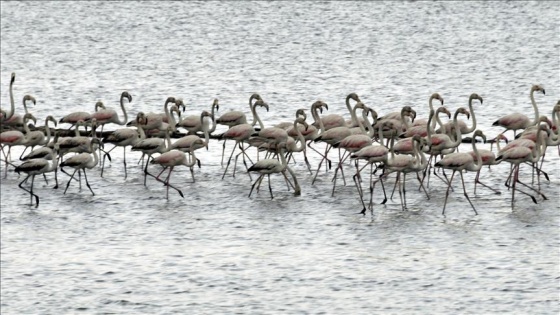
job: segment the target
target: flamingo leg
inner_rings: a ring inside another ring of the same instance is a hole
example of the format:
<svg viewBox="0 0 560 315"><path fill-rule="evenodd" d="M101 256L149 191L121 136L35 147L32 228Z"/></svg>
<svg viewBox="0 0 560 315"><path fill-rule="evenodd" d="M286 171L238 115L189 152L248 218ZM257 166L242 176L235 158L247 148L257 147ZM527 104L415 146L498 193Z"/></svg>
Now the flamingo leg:
<svg viewBox="0 0 560 315"><path fill-rule="evenodd" d="M425 193L428 200L430 199L429 195L426 189L423 184L418 171L417 173L416 171L417 177L417 179L419 183L420 187L420 189L422 189Z"/></svg>
<svg viewBox="0 0 560 315"><path fill-rule="evenodd" d="M255 181L252 185L251 188L250 192L248 197L250 198L251 195L253 190L255 187L255 186L264 175L265 174L261 174Z"/></svg>
<svg viewBox="0 0 560 315"><path fill-rule="evenodd" d="M93 196L95 195L91 187L90 186L90 185L87 178L86 170L84 169L83 171L86 184L86 185L89 189Z"/></svg>
<svg viewBox="0 0 560 315"><path fill-rule="evenodd" d="M446 192L446 193L442 215L446 214L445 213L446 206L450 190L453 178L456 172L456 170L453 170L453 172L449 181L448 186Z"/></svg>
<svg viewBox="0 0 560 315"><path fill-rule="evenodd" d="M467 199L473 209L475 213L475 215L479 215L478 214L475 208L468 195L466 190L464 181L463 172L461 171L459 171L459 173L461 177L462 185L463 187L464 195Z"/></svg>
<svg viewBox="0 0 560 315"><path fill-rule="evenodd" d="M500 194L502 193L498 190L488 186L480 181L479 178L481 170L480 170L476 172L478 173L477 174L475 178L474 190L474 194L476 194L476 190L477 184L479 184L491 190L496 194Z"/></svg>
<svg viewBox="0 0 560 315"><path fill-rule="evenodd" d="M232 158L238 143L236 141L236 146L235 144L232 150L226 166L226 168L223 174L222 179L223 180L231 162L231 160ZM225 148L225 142L224 144L224 150Z"/></svg>
<svg viewBox="0 0 560 315"><path fill-rule="evenodd" d="M33 204L33 198L34 196L36 201L36 205L35 207L37 208L39 204L39 197L35 194L33 192L33 183L35 175L29 175L23 180L23 181L18 184L18 188L19 187L23 190L30 193L31 203L32 206ZM29 190L23 187L22 184L27 181L27 179L31 176L32 178L31 190Z"/></svg>
<svg viewBox="0 0 560 315"><path fill-rule="evenodd" d="M65 194L71 182L74 177L75 173L79 170L77 169L75 169L75 170L72 174L68 182L67 183L66 188L63 194Z"/></svg>
<svg viewBox="0 0 560 315"><path fill-rule="evenodd" d="M272 191L270 178L270 174L268 174L268 184L271 197L271 200L274 198L273 195Z"/></svg>

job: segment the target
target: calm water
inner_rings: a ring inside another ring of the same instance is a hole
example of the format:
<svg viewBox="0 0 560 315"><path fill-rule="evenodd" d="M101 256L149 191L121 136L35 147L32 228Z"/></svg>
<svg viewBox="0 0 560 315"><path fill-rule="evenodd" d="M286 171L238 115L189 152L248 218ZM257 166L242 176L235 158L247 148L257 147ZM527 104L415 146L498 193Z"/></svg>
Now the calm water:
<svg viewBox="0 0 560 315"><path fill-rule="evenodd" d="M301 196L293 196L280 176L271 176L275 198L270 200L265 181L260 191L248 199L251 182L240 163L237 176L220 179L224 169L220 164L222 143L212 139L208 151L200 150L201 169L195 168L195 184L186 168L177 168L171 180L185 192L184 200L172 190L167 201L164 187L150 178L144 188L137 153L127 152L129 177L123 180L122 149L115 150L102 178L97 168L87 173L95 195L73 183L65 195L37 177L34 187L42 202L37 209L29 205L29 195L16 186L23 178L10 171L1 184L1 314L195 314L210 313L441 314L460 313L555 314L559 313L559 222L560 160L556 148L548 148L544 168L551 180L541 179L541 191L550 198L535 204L519 193L514 211L510 206L510 192L502 185L510 167L505 164L482 170L484 182L503 191L498 196L483 188L472 194L474 174L466 174L467 188L480 215L475 216L461 192L458 180L442 217L444 183L432 178L429 201L411 180L407 186L409 211L401 211L398 194L384 206L380 189L376 189L374 215L360 216L361 204L346 168L348 186L337 186L334 198L330 196L332 172L321 171L314 186L300 155L294 166L303 190ZM41 122L50 113L57 118L76 110L92 111L97 99L117 109L120 92L128 90L134 99L127 107L129 118L141 111L160 111L167 96L183 97L190 115L209 108L214 98L220 99L220 113L235 109L246 111L249 95L257 91L270 105L270 112L260 114L266 125L291 119L296 108L308 108L317 98L329 103L329 112L347 115L343 98L352 91L381 115L409 105L426 118L428 95L439 91L450 110L467 105L468 95L475 92L484 97L484 105L476 108L478 126L490 139L503 129L491 126L494 120L514 110L534 115L528 96L531 83L543 84L547 93L536 97L541 114L549 115L560 95L558 22L559 6L553 2L243 2L1 2L1 107L7 109L10 72L18 74L14 88L17 113L22 113L22 95L31 94L39 101L30 109ZM525 166L520 177L530 184L531 172ZM310 161L315 168L320 158L310 150ZM68 177L60 175L62 188ZM16 160L21 149L12 150Z"/></svg>

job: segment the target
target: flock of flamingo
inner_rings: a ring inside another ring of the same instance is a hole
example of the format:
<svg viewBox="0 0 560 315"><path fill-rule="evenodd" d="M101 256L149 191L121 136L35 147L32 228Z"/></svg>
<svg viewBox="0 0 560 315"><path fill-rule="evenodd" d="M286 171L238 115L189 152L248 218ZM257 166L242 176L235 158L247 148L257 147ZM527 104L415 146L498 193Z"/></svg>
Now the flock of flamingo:
<svg viewBox="0 0 560 315"><path fill-rule="evenodd" d="M119 147L123 148L124 179L127 178L126 150L141 152L145 186L149 175L166 186L166 198L169 198L169 188L175 189L183 197L182 191L169 182L174 167L187 166L194 182L194 165L202 165L195 152L202 148L208 149L211 138L223 142L221 161L224 180L233 159L233 177L235 177L237 161L240 157L252 182L249 198L267 176L270 197L274 199L270 179L271 174L282 174L289 189L294 189L296 196L302 192L296 174L289 164L297 153L301 154L314 184L324 163L326 173L334 167L332 194L334 196L339 176L346 183L344 172L352 168L354 182L365 214L368 208L373 214L374 187L378 184L382 187L384 199L381 204L388 202L384 183L394 174L393 192L398 191L402 208L406 211L406 175L414 173L420 190L429 200L429 183L432 174L447 185L443 210L444 215L454 176L459 174L464 195L476 214L476 209L470 199L465 186L463 172L476 172L474 187L476 195L477 183L499 195L500 191L480 181L480 173L483 167L506 162L511 165L505 184L511 192L511 205L513 210L516 192L528 196L537 204L536 194L546 201L547 197L535 185L535 176L540 186L540 175L549 176L542 170L547 146L559 146L560 100L554 105L550 117L540 115L534 93L546 94L542 85L531 85L530 100L534 110L534 119L516 112L497 119L492 125L504 127L503 132L490 141L498 146L496 151L478 148L479 139L486 143L486 135L477 126L474 108L484 101L476 92L469 96L468 107L460 107L452 114L444 105L444 99L436 92L429 97L429 114L427 119L416 119L416 111L409 106L402 107L401 111L381 114L364 104L356 93L351 93L345 98L350 120L339 114L326 114L329 105L322 101L313 102L310 109L297 109L294 120L266 127L258 115L258 110L270 108L259 94L252 94L249 99L249 114L236 109L215 118L220 103L215 99L209 111L181 118L181 114L186 108L181 98L167 97L162 113L140 113L129 122L125 104L132 102L132 96L126 91L121 93L120 102L122 120L114 109L106 108L102 102L97 102L93 112L84 111L71 113L57 120L50 114L45 119L44 128L30 129L29 123L37 124L37 119L27 108L27 102L36 103L33 96L25 95L23 99L24 114L16 114L14 106L13 88L16 73L12 73L9 90L11 110L1 109L0 118L2 131L0 135L6 178L9 165L17 172L28 175L17 185L31 195L31 205L39 206L39 196L33 192L34 176L53 172L58 189L57 173L59 169L69 176L64 195L73 181L78 181L81 189L81 173L90 192L94 194L85 172L99 165L102 177L106 158L111 159L110 152ZM518 171L523 164L532 169L533 179L531 184L521 182ZM69 124L75 136L60 136L60 130L51 131L50 124ZM472 152L458 152L459 144L471 133ZM25 146L17 165L12 162L11 149L15 146ZM312 151L321 158L314 174L307 155ZM109 132L102 132L105 124L117 124L125 127ZM234 143L226 164L224 160L227 140ZM369 181L369 200L366 204L362 182ZM170 136L180 130L187 130L185 135L172 141ZM214 134L217 125L224 125L229 128L219 135ZM163 167L156 176L149 167L157 163ZM334 148L338 153L338 159L333 160L328 153ZM513 137L510 141L504 134L513 130ZM471 119L470 126L459 115ZM74 169L71 174L64 171L65 167ZM258 177L253 181L250 173L257 173ZM106 144L113 146L109 151L104 151ZM313 121L308 120L306 112L310 113ZM24 155L28 147L32 152ZM444 170L452 171L449 177ZM506 146L499 146L503 139Z"/></svg>

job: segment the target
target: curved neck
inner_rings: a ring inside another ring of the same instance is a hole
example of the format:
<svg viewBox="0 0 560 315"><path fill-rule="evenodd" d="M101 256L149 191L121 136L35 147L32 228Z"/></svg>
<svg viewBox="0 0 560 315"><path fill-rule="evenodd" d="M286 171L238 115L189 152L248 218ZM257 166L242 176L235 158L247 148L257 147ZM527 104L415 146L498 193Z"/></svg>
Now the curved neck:
<svg viewBox="0 0 560 315"><path fill-rule="evenodd" d="M430 145L431 143L431 137L435 126L432 125L434 121L434 116L436 115L437 111L435 112L432 110L430 110L430 113L427 124L427 138Z"/></svg>
<svg viewBox="0 0 560 315"><path fill-rule="evenodd" d="M165 117L166 117L168 122L171 122L172 116L171 118L170 112L168 107L169 101L170 100L166 100L166 102L164 104L164 111Z"/></svg>
<svg viewBox="0 0 560 315"><path fill-rule="evenodd" d="M539 115L538 108L535 101L534 97L534 93L535 91L533 88L530 93L530 97L531 103L533 107L535 116L534 121L530 124L533 125L537 125L539 122Z"/></svg>
<svg viewBox="0 0 560 315"><path fill-rule="evenodd" d="M176 121L174 117L175 110L171 110L168 114L169 114L168 118L169 123L168 124L173 130L174 132L176 129ZM179 112L179 113L181 112L177 109Z"/></svg>
<svg viewBox="0 0 560 315"><path fill-rule="evenodd" d="M407 119L405 119L405 111L403 110L401 110L401 115L400 113L401 120L405 127L405 129L406 129L410 128L411 124L409 120Z"/></svg>
<svg viewBox="0 0 560 315"><path fill-rule="evenodd" d="M203 123L205 122L203 121L204 117L204 115L202 118L201 116L201 124L204 135L205 143L207 146L209 143L209 139L210 141L209 135L210 131L208 129L208 125ZM214 123L214 117L212 114L212 120ZM215 122L213 125L213 128L215 128Z"/></svg>
<svg viewBox="0 0 560 315"><path fill-rule="evenodd" d="M429 110L432 111L433 109L433 101L434 97L431 96L429 99Z"/></svg>
<svg viewBox="0 0 560 315"><path fill-rule="evenodd" d="M435 124L437 123L441 129L442 130L444 130L444 127L442 122L439 116L440 112L441 111L436 111L435 114L435 121L432 121L432 129L435 129Z"/></svg>
<svg viewBox="0 0 560 315"><path fill-rule="evenodd" d="M45 120L45 126L46 138L44 142L44 144L48 144L50 142L51 136L50 128L48 124L49 121L51 116L48 116Z"/></svg>
<svg viewBox="0 0 560 315"><path fill-rule="evenodd" d="M319 125L320 131L320 133L323 133L325 130L324 125L322 121L322 119L320 119L317 106L314 104L311 109L312 116L314 120L314 123Z"/></svg>
<svg viewBox="0 0 560 315"><path fill-rule="evenodd" d="M365 110L362 113L362 117L365 124L366 124L365 128L361 123L362 122L359 122L362 128L363 130L364 128L364 134L368 135L371 138L373 138L375 133L374 130L373 126L369 120L368 117L368 112L369 111ZM367 128L367 132L365 129L366 126ZM378 122L374 122L374 124L376 123Z"/></svg>
<svg viewBox="0 0 560 315"><path fill-rule="evenodd" d="M252 114L253 118L253 120L251 124L254 127L258 121L261 127L259 128L263 129L263 126L258 117L258 115L256 115L256 110L254 105L253 104L253 100L254 98L252 94L249 100L249 104L250 110Z"/></svg>
<svg viewBox="0 0 560 315"><path fill-rule="evenodd" d="M476 141L476 137L473 137L472 142L472 146L473 152L474 152L476 157L476 161L475 165L474 170L480 170L482 166L482 159L480 154L478 150L477 151ZM498 151L499 149L499 144L498 145ZM497 142L499 143L499 141Z"/></svg>
<svg viewBox="0 0 560 315"><path fill-rule="evenodd" d="M381 120L381 122L376 122L377 125L378 123L378 131L377 133L379 138L379 142L382 146L383 144L384 139L383 136L383 128L384 124Z"/></svg>
<svg viewBox="0 0 560 315"><path fill-rule="evenodd" d="M255 105L253 106L252 107L252 111L254 119L252 126L253 126L257 123L254 122L258 122L259 126L261 130L264 129L264 125L261 120L257 113L256 109L256 105Z"/></svg>
<svg viewBox="0 0 560 315"><path fill-rule="evenodd" d="M161 150L164 152L169 151L169 150L171 147L170 132L171 132L170 130L166 130L165 137L166 137L165 141L166 139L166 145L165 149Z"/></svg>
<svg viewBox="0 0 560 315"><path fill-rule="evenodd" d="M24 109L26 115L28 112L28 111L26 103L26 99L27 100L24 96L23 103L22 101Z"/></svg>
<svg viewBox="0 0 560 315"><path fill-rule="evenodd" d="M217 124L216 125L215 113L215 109L217 105L218 104L214 104L212 105L211 114L211 119L212 125L210 129L209 131L208 129L208 133L211 133L215 131Z"/></svg>
<svg viewBox="0 0 560 315"><path fill-rule="evenodd" d="M86 164L86 168L90 169L96 166L98 162L97 145L94 146L93 142L90 142L91 150L93 155L93 159L90 163Z"/></svg>
<svg viewBox="0 0 560 315"><path fill-rule="evenodd" d="M453 143L452 147L456 147L459 146L462 140L460 128L458 124L458 116L459 112L456 112L454 115L453 124L455 128L455 133L456 137Z"/></svg>
<svg viewBox="0 0 560 315"><path fill-rule="evenodd" d="M26 135L30 133L29 125L28 127L28 121L30 118L28 117L23 120L23 127L25 132L25 136Z"/></svg>
<svg viewBox="0 0 560 315"><path fill-rule="evenodd" d="M194 145L191 145L190 149L189 150L191 157L190 161L186 161L188 162L184 165L190 168L196 164L197 159L195 155Z"/></svg>
<svg viewBox="0 0 560 315"><path fill-rule="evenodd" d="M345 102L346 104L346 106L351 116L352 121L353 125L356 125L358 122L357 116L355 110L356 110L355 106L354 109L351 107L350 102L351 97L352 96L348 95Z"/></svg>
<svg viewBox="0 0 560 315"><path fill-rule="evenodd" d="M469 102L468 104L469 110L471 114L472 118L472 125L466 132L466 134L470 133L474 131L476 127L476 118L472 103L473 103L473 98L469 98Z"/></svg>
<svg viewBox="0 0 560 315"><path fill-rule="evenodd" d="M121 125L125 125L126 124L128 120L128 116L124 106L124 96L121 96L120 103L121 108L123 112L124 119L121 121L117 116L118 122L117 124Z"/></svg>
<svg viewBox="0 0 560 315"><path fill-rule="evenodd" d="M292 152L299 152L303 151L306 147L306 143L305 139L303 135L298 127L298 124L299 122L297 118L295 121L294 119L293 127L294 129L297 133L297 137L298 141L296 141L296 145ZM299 144L298 142L299 140Z"/></svg>

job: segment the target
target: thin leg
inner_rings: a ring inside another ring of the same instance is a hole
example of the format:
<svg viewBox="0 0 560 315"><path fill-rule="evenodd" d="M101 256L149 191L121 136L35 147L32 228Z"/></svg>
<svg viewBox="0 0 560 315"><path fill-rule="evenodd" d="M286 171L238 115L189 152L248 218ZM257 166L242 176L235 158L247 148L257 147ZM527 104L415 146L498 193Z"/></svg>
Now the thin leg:
<svg viewBox="0 0 560 315"><path fill-rule="evenodd" d="M18 186L23 190L30 193L31 201L31 205L33 205L33 197L34 195L36 202L36 206L34 207L38 207L39 203L39 197L35 194L33 192L33 183L35 175L29 175L21 182L20 182ZM28 190L21 185L27 180L29 176L32 176L32 179L31 190Z"/></svg>
<svg viewBox="0 0 560 315"><path fill-rule="evenodd" d="M75 169L75 170L72 174L66 186L66 188L63 194L65 194L71 182L74 177L75 173L79 170L77 169Z"/></svg>
<svg viewBox="0 0 560 315"><path fill-rule="evenodd" d="M453 172L449 181L448 186L446 192L446 193L442 215L446 214L445 213L446 206L450 190L452 181L455 174L456 170L453 170Z"/></svg>
<svg viewBox="0 0 560 315"><path fill-rule="evenodd" d="M468 195L466 190L463 176L463 172L461 171L458 173L460 174L463 188L464 194L474 211L476 216L478 214L475 208Z"/></svg>
<svg viewBox="0 0 560 315"><path fill-rule="evenodd" d="M270 178L270 174L268 174L268 184L271 197L271 201L273 199L273 195L271 185Z"/></svg>
<svg viewBox="0 0 560 315"><path fill-rule="evenodd" d="M86 170L85 169L83 170L85 181L86 181L86 185L89 189L93 196L94 195L95 195L91 187L90 186L90 185L87 178Z"/></svg>

